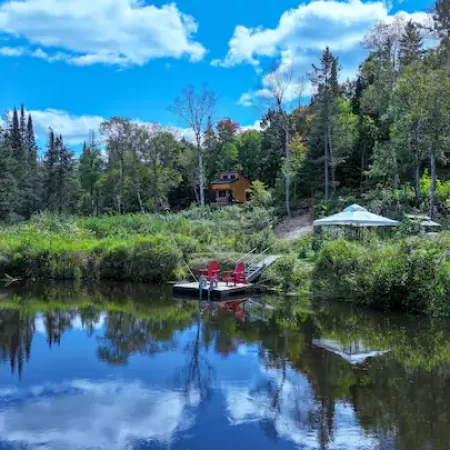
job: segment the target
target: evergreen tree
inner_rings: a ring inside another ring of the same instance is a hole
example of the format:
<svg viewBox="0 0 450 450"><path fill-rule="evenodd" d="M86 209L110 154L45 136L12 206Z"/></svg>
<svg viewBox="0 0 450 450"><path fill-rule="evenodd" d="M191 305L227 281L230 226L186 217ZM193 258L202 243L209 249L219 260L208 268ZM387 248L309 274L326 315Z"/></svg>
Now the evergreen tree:
<svg viewBox="0 0 450 450"><path fill-rule="evenodd" d="M422 49L423 41L419 30L417 25L413 21L409 21L406 26L403 34L400 40L400 47L399 54L400 66L401 70L402 70L411 64L418 61L422 54Z"/></svg>
<svg viewBox="0 0 450 450"><path fill-rule="evenodd" d="M16 108L14 108L13 113L11 127L10 139L11 143L12 149L14 153L16 161L23 161L22 154L22 137L20 128L19 119L18 113Z"/></svg>
<svg viewBox="0 0 450 450"><path fill-rule="evenodd" d="M24 104L21 105L19 126L21 139L22 144L26 143L27 124L25 112Z"/></svg>
<svg viewBox="0 0 450 450"><path fill-rule="evenodd" d="M10 134L9 130L3 130L0 127L0 209L0 220L10 221L16 219L16 206L18 194L17 189L17 185L15 175L15 165L11 143Z"/></svg>
<svg viewBox="0 0 450 450"><path fill-rule="evenodd" d="M208 118L207 128L204 134L203 140L203 144L204 160L206 181L209 183L217 177L217 173L221 170L220 163L218 157L218 149L219 145L218 138L215 131L211 118Z"/></svg>
<svg viewBox="0 0 450 450"><path fill-rule="evenodd" d="M26 125L23 142L25 155L24 166L24 171L25 176L23 182L24 208L24 214L26 218L32 217L30 216L39 210L41 205L41 199L40 172L37 157L38 159L38 149L35 138L32 119L31 115L28 115L27 125Z"/></svg>
<svg viewBox="0 0 450 450"><path fill-rule="evenodd" d="M318 108L317 120L316 124L324 150L324 190L325 198L328 199L329 195L329 164L331 158L332 189L336 191L336 171L337 161L333 146L333 121L336 114L336 103L339 92L338 75L340 70L337 58L335 58L327 46L322 54L320 67L313 65L313 72L311 75L311 81L316 87L316 96L314 100Z"/></svg>
<svg viewBox="0 0 450 450"><path fill-rule="evenodd" d="M432 14L434 25L434 31L438 38L440 43L438 49L438 53L440 61L444 67L449 68L450 48L450 0L436 0L435 4L432 10Z"/></svg>
<svg viewBox="0 0 450 450"><path fill-rule="evenodd" d="M44 172L44 178L43 195L44 205L47 210L53 212L58 212L59 193L58 189L59 183L59 172L58 168L59 160L58 148L56 144L55 136L53 130L49 127L47 151L44 157L44 162L43 166Z"/></svg>
<svg viewBox="0 0 450 450"><path fill-rule="evenodd" d="M59 214L76 212L79 193L75 176L74 153L66 147L63 140L63 138L60 134L55 140L56 153L58 162L57 167L57 210Z"/></svg>
<svg viewBox="0 0 450 450"><path fill-rule="evenodd" d="M98 216L99 212L99 182L102 176L102 163L101 152L96 143L95 138L92 132L89 147L85 141L80 159L79 171L81 187L83 191L83 201L84 209L88 214L92 215L95 211Z"/></svg>

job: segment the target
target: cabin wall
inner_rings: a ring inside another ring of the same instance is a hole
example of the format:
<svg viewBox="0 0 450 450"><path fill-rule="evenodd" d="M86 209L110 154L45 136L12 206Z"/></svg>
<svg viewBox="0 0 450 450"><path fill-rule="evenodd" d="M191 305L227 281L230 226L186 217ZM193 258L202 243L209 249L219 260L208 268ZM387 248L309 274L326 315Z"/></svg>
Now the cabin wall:
<svg viewBox="0 0 450 450"><path fill-rule="evenodd" d="M228 194L221 196L220 197L219 192L226 192L231 191L233 196L233 200L242 203L246 203L247 199L247 191L251 186L248 180L236 173L236 176L238 179L228 183L212 183L211 188L216 194L216 203L229 203ZM218 179L223 179L221 173Z"/></svg>
<svg viewBox="0 0 450 450"><path fill-rule="evenodd" d="M241 178L239 180L231 184L231 188L233 195L234 200L244 203L247 201L247 191L250 187L250 183L245 179Z"/></svg>

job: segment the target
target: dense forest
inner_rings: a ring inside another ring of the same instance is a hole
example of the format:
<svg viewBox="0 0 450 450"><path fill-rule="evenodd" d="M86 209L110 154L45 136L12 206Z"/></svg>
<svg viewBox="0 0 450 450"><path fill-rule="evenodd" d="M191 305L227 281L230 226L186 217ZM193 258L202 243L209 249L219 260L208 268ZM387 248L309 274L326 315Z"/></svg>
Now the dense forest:
<svg viewBox="0 0 450 450"><path fill-rule="evenodd" d="M277 206L283 205L287 213L303 198L332 199L337 195L394 192L406 198L411 206L428 210L432 216L446 205L450 190L445 181L448 177L446 167L450 154L450 1L437 0L430 15L430 25L418 24L397 18L389 23L379 23L368 34L362 43L368 55L353 80L340 81L341 64L329 48L324 49L321 59L314 64L308 76L315 90L307 105L297 100L295 107L285 100L289 80L277 78L277 71L273 72L272 97L261 120L261 130L244 130L229 117L214 123L215 94L206 88L199 91L189 88L173 103L172 111L194 133L194 142L178 138L171 130L155 125L136 123L126 118L114 117L92 132L79 157L65 145L63 136L49 128L47 147L39 150L34 136L32 119L23 108L7 113L1 132L0 147L0 219L9 222L30 218L36 212L46 211L61 214L94 215L160 211L169 207L174 210L208 202L207 187L220 170L238 169L251 181L258 180L271 190Z"/></svg>

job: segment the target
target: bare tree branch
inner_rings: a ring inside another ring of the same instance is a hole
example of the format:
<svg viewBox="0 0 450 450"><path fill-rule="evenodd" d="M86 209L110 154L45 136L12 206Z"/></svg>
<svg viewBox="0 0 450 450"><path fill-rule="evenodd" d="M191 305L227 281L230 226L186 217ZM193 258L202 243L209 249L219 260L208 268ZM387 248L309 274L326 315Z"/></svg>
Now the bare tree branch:
<svg viewBox="0 0 450 450"><path fill-rule="evenodd" d="M202 143L204 135L208 127L208 121L213 115L218 100L216 94L212 91L208 90L207 86L203 85L201 91L197 94L193 86L187 86L181 96L176 98L173 104L169 109L173 114L177 116L180 122L192 129L194 134L198 153L198 170L200 197L201 206L205 206L204 187L203 172Z"/></svg>

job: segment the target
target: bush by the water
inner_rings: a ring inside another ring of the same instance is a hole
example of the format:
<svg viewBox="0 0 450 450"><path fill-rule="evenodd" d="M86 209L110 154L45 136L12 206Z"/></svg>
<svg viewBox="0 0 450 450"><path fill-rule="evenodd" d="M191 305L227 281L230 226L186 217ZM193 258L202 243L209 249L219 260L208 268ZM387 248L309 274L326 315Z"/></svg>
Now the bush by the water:
<svg viewBox="0 0 450 450"><path fill-rule="evenodd" d="M45 214L34 217L31 221L0 228L0 274L6 273L23 278L48 279L105 279L150 281L155 282L171 280L185 275L188 271L188 261L200 254L212 254L246 253L253 249L260 251L272 246L276 248L277 242L271 228L273 218L269 211L259 208L248 209L236 207L221 209L207 208L190 210L177 214L162 215L142 214L94 218L62 218Z"/></svg>
<svg viewBox="0 0 450 450"><path fill-rule="evenodd" d="M325 243L320 251L313 276L316 289L322 294L343 300L351 301L377 308L396 309L423 312L435 315L450 314L450 257L450 233L443 233L438 236L424 236L385 241L374 239L369 242L350 242L343 239Z"/></svg>

